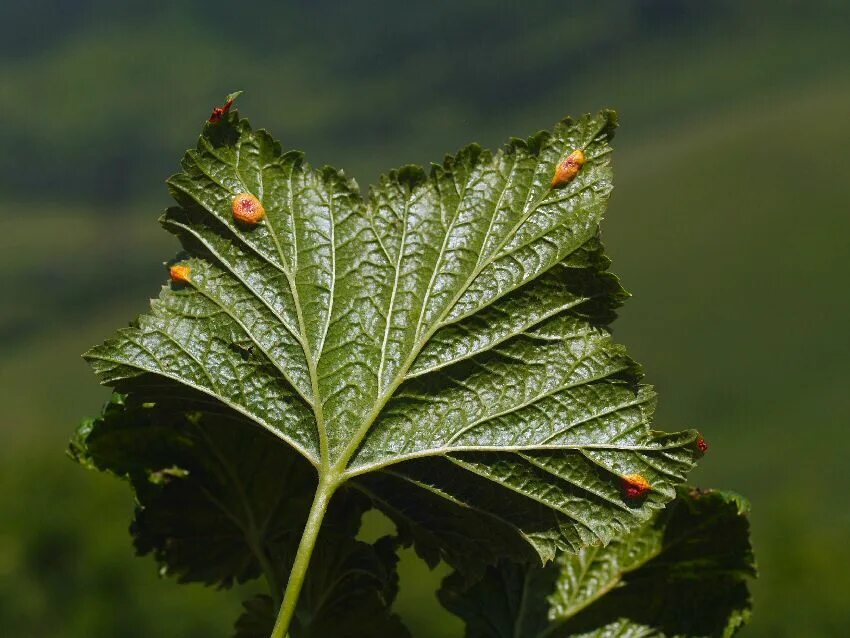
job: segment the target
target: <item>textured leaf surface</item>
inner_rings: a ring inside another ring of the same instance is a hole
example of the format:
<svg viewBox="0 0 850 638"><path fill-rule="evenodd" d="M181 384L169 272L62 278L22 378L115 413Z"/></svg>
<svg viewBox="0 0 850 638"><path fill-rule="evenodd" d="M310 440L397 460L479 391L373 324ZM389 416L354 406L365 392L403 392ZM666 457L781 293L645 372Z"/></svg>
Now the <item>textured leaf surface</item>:
<svg viewBox="0 0 850 638"><path fill-rule="evenodd" d="M207 127L169 186L178 206L168 210L161 223L182 240L189 277L165 287L147 315L86 355L104 383L126 392L185 395L205 410L258 424L299 451L324 477L353 482L398 522L425 556L492 561L494 553L548 559L559 549L603 543L645 521L669 499L698 454L693 431L664 437L650 430L654 399L651 389L639 385L640 371L604 328L625 295L608 268L599 240L599 226L612 186L610 141L617 121L611 112L561 122L550 132L511 142L495 154L471 145L427 173L409 166L384 176L364 200L354 182L331 168L315 170L232 110ZM235 221L230 204L240 192L258 197L266 217L254 226ZM577 148L588 158L575 180L553 189L555 166ZM624 498L621 477L640 473L653 488L641 501ZM450 538L485 538L491 528L499 540L470 553L445 547ZM433 503L426 515L409 516L413 501ZM459 506L466 513L451 523L448 511Z"/></svg>
<svg viewBox="0 0 850 638"><path fill-rule="evenodd" d="M265 575L273 592L279 597L306 520L317 477L308 464L289 448L278 443L273 436L243 419L239 422L196 412L188 413L116 395L99 419L84 424L71 446L78 461L126 477L134 487L138 503L132 531L139 554L154 553L163 574L173 576L182 582L198 582L223 587ZM365 638L377 635L408 636L407 631L390 609L397 591L395 539L386 536L372 545L355 540L367 501L352 491L340 492L326 518L290 634L294 638L314 638L331 635ZM272 596L258 596L245 603L245 612L237 623L237 637L268 637L278 608Z"/></svg>
<svg viewBox="0 0 850 638"><path fill-rule="evenodd" d="M467 638L529 638L681 636L730 636L748 619L750 604L746 578L756 574L749 541L748 506L737 494L682 489L679 498L647 526L610 543L606 548L593 547L560 555L554 564L541 568L503 562L487 571L486 576L473 584L457 572L446 579L439 595L443 604L467 622Z"/></svg>

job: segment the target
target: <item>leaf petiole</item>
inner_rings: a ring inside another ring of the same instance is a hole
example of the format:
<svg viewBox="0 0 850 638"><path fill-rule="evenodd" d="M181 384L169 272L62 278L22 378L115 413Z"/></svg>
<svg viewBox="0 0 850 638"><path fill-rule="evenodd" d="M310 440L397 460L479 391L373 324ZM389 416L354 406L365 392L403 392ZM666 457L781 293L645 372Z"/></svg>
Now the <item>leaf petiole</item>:
<svg viewBox="0 0 850 638"><path fill-rule="evenodd" d="M331 498L340 484L339 477L324 475L320 479L309 514L295 557L283 597L282 603L270 638L287 638L289 627L295 613L296 607L309 565L312 554Z"/></svg>

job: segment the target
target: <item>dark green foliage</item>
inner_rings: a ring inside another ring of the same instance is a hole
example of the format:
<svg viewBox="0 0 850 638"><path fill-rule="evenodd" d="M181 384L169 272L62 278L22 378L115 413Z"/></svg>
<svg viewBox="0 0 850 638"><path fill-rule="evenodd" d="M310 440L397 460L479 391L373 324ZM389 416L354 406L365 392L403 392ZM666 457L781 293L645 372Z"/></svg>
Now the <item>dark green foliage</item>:
<svg viewBox="0 0 850 638"><path fill-rule="evenodd" d="M749 618L750 602L745 579L755 576L755 565L749 541L748 504L735 494L683 487L677 500L645 527L614 541L604 548L589 547L575 554L564 554L547 567L523 567L504 562L489 568L483 578L470 585L460 572L447 577L439 594L443 604L466 621L468 638L565 638L569 636L730 636Z"/></svg>
<svg viewBox="0 0 850 638"><path fill-rule="evenodd" d="M71 445L71 454L83 464L127 478L133 486L138 503L131 531L138 554L154 554L164 574L183 582L199 582L224 588L264 574L278 600L305 523L315 485L315 473L299 456L262 429L226 415L181 411L115 395L101 418L84 423ZM405 636L399 620L388 611L397 591L395 538L383 537L371 545L355 539L367 500L355 491L338 493L325 521L292 631L293 638L307 638L331 635L326 622L342 623L351 638L364 638L391 630L393 636ZM239 636L267 636L273 622L273 598L261 595L246 602L246 610L237 627Z"/></svg>
<svg viewBox="0 0 850 638"><path fill-rule="evenodd" d="M373 638L381 636L408 638L409 633L397 616L389 610L397 592L395 538L385 537L371 545L349 538L325 536L316 547L309 573L290 632L291 638L325 638L329 636L344 638ZM271 632L278 609L271 597L260 595L245 602L245 610L236 625L236 638L266 638Z"/></svg>

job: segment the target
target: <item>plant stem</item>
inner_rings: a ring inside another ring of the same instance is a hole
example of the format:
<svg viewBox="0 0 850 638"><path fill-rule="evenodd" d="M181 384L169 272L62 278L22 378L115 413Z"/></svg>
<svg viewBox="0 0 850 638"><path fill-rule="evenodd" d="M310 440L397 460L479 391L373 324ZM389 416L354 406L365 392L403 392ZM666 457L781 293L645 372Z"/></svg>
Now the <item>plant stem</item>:
<svg viewBox="0 0 850 638"><path fill-rule="evenodd" d="M331 497L339 485L337 477L330 479L326 476L322 476L318 485L308 518L292 567L276 622L270 638L286 638L296 607L309 565L312 553Z"/></svg>

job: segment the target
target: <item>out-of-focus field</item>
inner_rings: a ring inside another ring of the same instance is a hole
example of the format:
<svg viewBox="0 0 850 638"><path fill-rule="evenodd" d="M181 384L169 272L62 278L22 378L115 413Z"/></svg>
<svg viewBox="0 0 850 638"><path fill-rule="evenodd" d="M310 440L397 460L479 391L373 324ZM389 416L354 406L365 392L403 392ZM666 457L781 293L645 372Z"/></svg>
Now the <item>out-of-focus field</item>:
<svg viewBox="0 0 850 638"><path fill-rule="evenodd" d="M562 116L611 105L620 109L622 130L616 141L616 187L604 234L616 270L633 295L613 328L661 391L658 428L698 427L713 446L693 478L702 485L737 489L753 501L752 526L762 578L754 585L755 613L745 636L850 636L850 474L844 458L850 445L848 255L850 176L850 12L840 3L711 3L697 11L686 2L639 2L604 2L591 9L551 3L545 8L494 10L482 1L403 9L388 2L366 11L298 6L257 25L259 42L241 44L225 37L228 4L179 5L169 12L81 3L90 17L47 12L46 31L32 46L9 47L10 21L28 38L24 9L0 8L0 103L6 113L0 175L0 515L0 635L14 637L224 637L238 613L240 593L221 593L159 580L152 560L134 558L126 530L133 506L127 487L112 478L85 472L63 457L65 443L78 418L95 413L106 396L78 355L144 310L165 276L162 265L177 245L155 222L168 200L162 180L177 167L181 150L192 143L209 107L232 88L245 88L241 109L315 162L346 166L364 187L382 171L409 161L427 162L474 139L491 146L549 125ZM431 591L439 579L407 552L403 561L400 609L419 638L460 638L460 625L439 609Z"/></svg>

